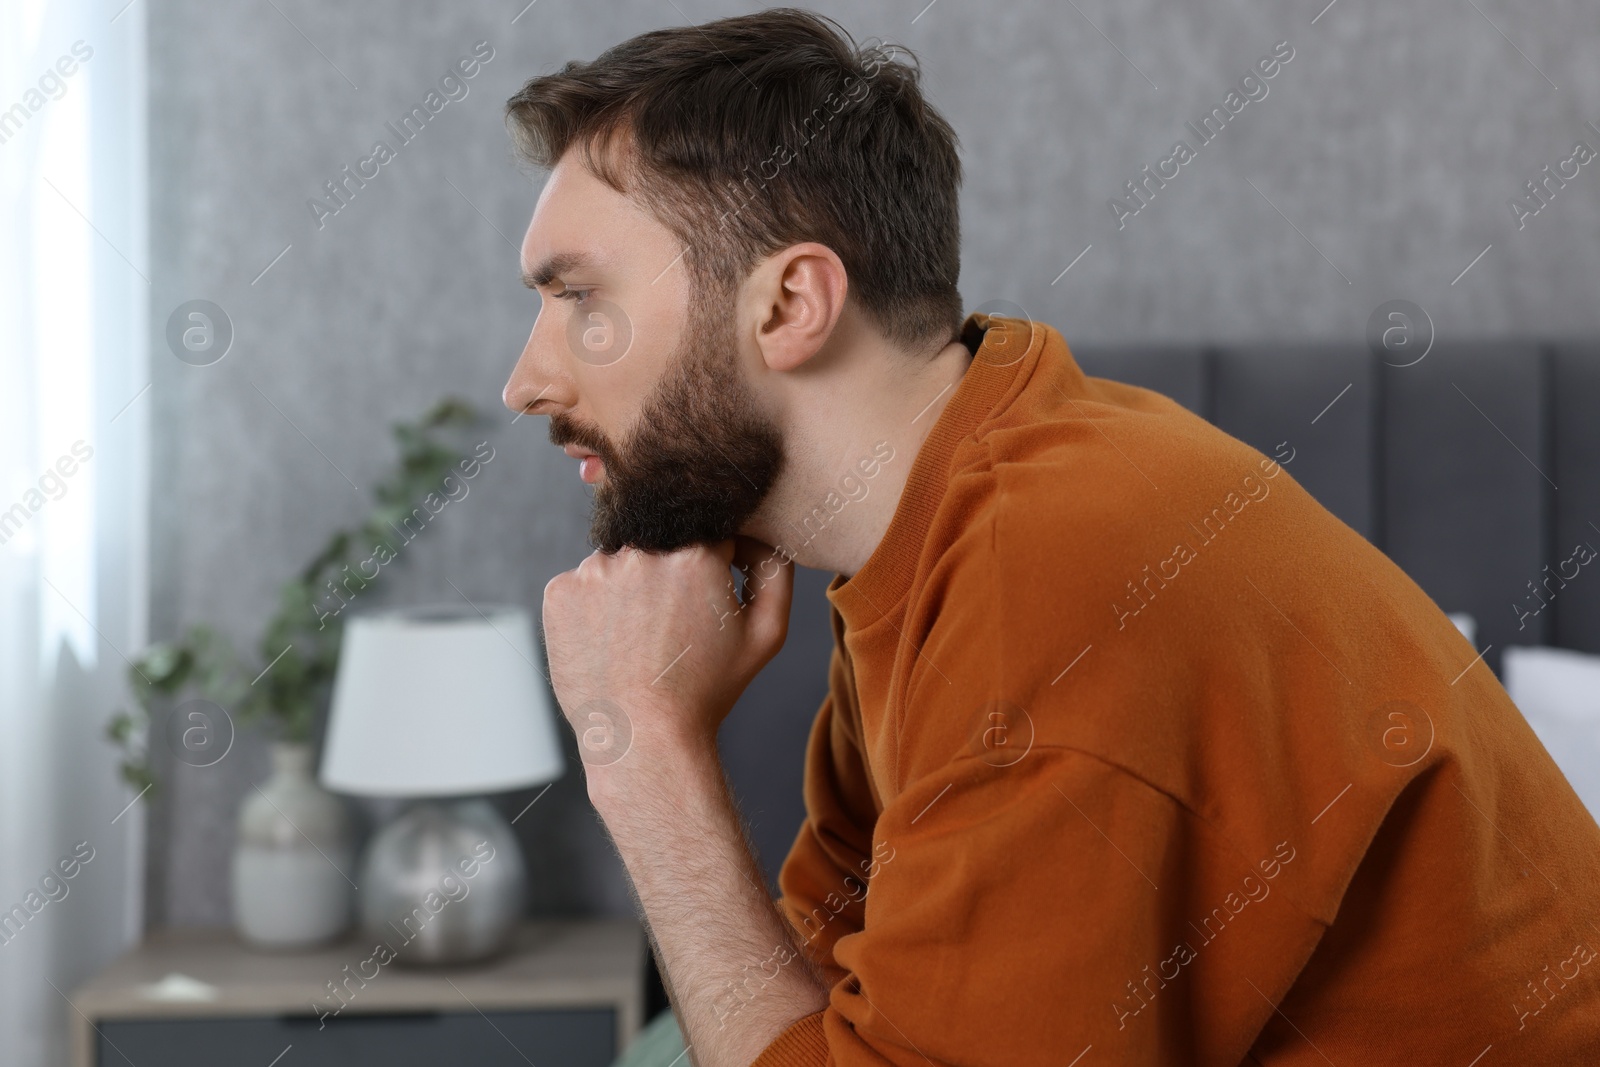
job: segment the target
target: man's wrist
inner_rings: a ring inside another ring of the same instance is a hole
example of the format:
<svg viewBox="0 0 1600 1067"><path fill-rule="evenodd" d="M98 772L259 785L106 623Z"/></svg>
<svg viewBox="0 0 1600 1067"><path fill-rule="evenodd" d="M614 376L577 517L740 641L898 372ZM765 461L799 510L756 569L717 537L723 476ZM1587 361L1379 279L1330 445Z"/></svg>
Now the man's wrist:
<svg viewBox="0 0 1600 1067"><path fill-rule="evenodd" d="M653 812L663 814L679 811L688 798L725 787L715 737L677 736L640 736L637 728L627 753L613 762L585 765L588 798L609 827Z"/></svg>

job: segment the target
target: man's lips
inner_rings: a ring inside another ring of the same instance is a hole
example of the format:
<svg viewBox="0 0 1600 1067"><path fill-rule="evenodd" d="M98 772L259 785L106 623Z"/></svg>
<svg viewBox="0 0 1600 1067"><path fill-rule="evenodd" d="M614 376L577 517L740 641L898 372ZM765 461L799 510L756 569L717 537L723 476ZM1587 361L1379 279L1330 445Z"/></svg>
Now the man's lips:
<svg viewBox="0 0 1600 1067"><path fill-rule="evenodd" d="M583 481L591 484L597 481L603 470L603 462L599 456L591 451L569 443L562 448L567 455L580 460L580 476Z"/></svg>

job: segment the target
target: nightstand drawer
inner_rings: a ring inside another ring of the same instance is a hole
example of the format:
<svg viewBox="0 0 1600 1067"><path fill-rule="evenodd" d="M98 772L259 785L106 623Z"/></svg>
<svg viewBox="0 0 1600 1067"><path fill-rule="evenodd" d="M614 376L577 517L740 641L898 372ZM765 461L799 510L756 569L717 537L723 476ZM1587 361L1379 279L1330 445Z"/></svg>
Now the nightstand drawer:
<svg viewBox="0 0 1600 1067"><path fill-rule="evenodd" d="M255 1064L265 1067L291 1047L280 1067L345 1067L370 1063L393 1067L436 1067L443 1064L471 1064L475 1067L608 1067L618 1053L616 1012L607 1008L519 1011L342 1014L321 1024L315 1016L105 1020L98 1023L96 1067L155 1063L165 1067L211 1067L223 1063Z"/></svg>

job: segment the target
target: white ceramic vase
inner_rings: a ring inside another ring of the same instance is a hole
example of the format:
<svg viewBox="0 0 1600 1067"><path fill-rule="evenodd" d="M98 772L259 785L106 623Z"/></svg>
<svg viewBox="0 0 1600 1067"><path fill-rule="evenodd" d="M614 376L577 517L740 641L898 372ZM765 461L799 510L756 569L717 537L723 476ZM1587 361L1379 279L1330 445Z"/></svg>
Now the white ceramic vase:
<svg viewBox="0 0 1600 1067"><path fill-rule="evenodd" d="M232 868L232 899L235 924L244 940L262 947L287 949L321 944L347 930L352 916L352 888L347 876L353 869L351 822L343 801L318 785L312 774L310 747L299 743L274 743L271 750L272 776L260 787L251 789L240 809Z"/></svg>

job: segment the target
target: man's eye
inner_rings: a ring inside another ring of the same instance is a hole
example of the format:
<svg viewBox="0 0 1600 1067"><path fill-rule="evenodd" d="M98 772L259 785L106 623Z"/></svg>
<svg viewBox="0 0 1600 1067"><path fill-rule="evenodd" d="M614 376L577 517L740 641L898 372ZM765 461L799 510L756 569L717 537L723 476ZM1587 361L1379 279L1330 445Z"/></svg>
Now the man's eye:
<svg viewBox="0 0 1600 1067"><path fill-rule="evenodd" d="M553 294L554 298L561 299L571 300L576 304L581 305L593 290L591 289L576 289L568 287L562 290L561 292Z"/></svg>

